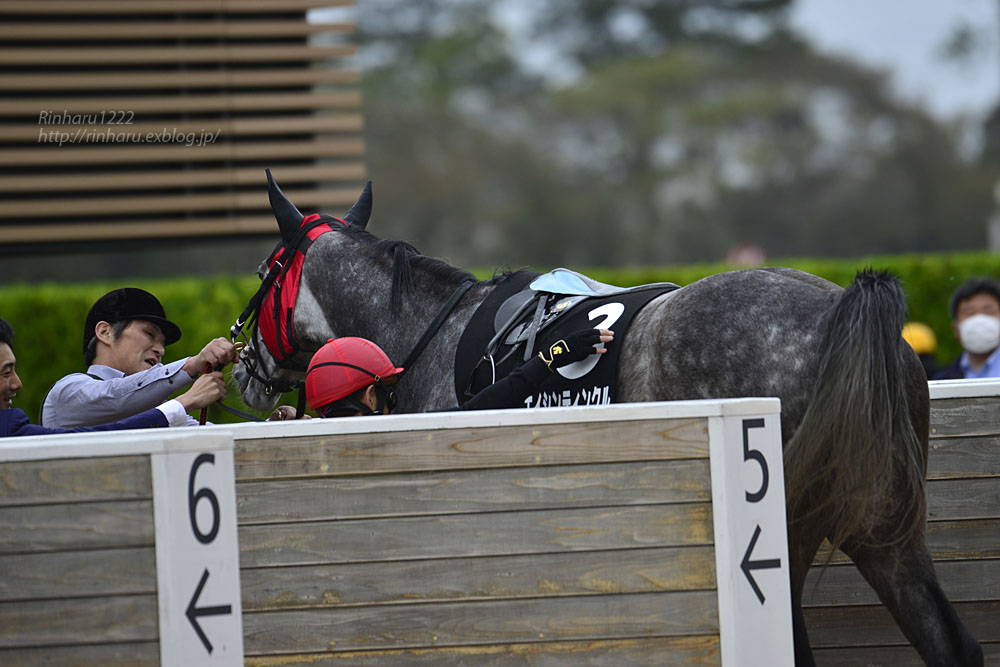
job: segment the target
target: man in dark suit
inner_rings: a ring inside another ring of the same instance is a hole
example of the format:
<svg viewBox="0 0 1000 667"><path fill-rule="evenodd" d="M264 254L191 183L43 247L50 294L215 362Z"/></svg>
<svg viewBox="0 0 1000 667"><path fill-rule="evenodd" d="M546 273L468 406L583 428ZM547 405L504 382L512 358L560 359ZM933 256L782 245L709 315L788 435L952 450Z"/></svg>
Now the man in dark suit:
<svg viewBox="0 0 1000 667"><path fill-rule="evenodd" d="M954 362L934 375L931 379L937 380L948 379L1000 377L1000 283L990 277L972 278L964 282L954 293L949 304L953 332L961 342L964 351Z"/></svg>

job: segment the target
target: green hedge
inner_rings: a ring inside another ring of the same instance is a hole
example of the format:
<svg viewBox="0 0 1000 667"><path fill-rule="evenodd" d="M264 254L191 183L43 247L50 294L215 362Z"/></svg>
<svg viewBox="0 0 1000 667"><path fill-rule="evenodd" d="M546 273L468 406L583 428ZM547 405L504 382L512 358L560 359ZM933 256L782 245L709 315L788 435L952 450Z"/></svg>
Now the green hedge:
<svg viewBox="0 0 1000 667"><path fill-rule="evenodd" d="M15 350L18 360L18 370L25 385L14 403L34 419L46 390L62 375L83 370L82 327L88 309L100 295L125 283L74 283L0 287L0 317L9 320L16 330ZM909 301L911 319L927 323L938 336L938 361L947 364L961 351L951 332L947 304L953 290L967 277L989 275L1000 279L1000 256L986 253L886 256L841 261L808 259L779 261L774 263L802 269L846 287L858 269L870 266L892 270L901 279ZM179 324L184 332L183 338L168 349L167 361L197 353L209 339L228 336L229 328L259 284L255 275L198 279L138 280L127 283L156 293L170 318ZM723 264L664 267L580 270L601 281L624 286L663 281L687 284L707 275L728 270ZM228 414L214 408L210 418L217 422L232 421ZM245 409L232 387L227 403ZM491 271L477 271L479 278L489 277Z"/></svg>

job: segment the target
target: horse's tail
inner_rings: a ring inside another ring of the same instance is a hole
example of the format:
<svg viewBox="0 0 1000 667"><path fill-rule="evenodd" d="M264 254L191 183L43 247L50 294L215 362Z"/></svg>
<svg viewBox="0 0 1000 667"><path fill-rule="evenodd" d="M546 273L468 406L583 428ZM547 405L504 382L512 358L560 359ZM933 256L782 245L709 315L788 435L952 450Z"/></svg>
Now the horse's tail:
<svg viewBox="0 0 1000 667"><path fill-rule="evenodd" d="M878 546L903 540L920 530L925 515L924 474L926 458L926 434L921 438L917 429L926 430L928 420L919 413L927 410L927 399L919 394L927 388L922 373L918 383L913 376L916 359L909 359L900 333L906 317L906 300L898 281L888 273L868 269L859 272L831 312L822 344L816 384L805 416L785 449L786 490L790 521L799 522L822 517L829 528L826 536L836 548L847 540L860 545Z"/></svg>

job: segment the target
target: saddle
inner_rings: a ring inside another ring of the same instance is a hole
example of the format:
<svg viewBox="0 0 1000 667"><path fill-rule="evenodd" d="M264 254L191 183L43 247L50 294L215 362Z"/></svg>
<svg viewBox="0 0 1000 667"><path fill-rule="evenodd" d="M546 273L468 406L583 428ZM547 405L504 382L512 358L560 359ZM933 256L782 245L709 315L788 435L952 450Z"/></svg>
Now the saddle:
<svg viewBox="0 0 1000 667"><path fill-rule="evenodd" d="M679 287L672 283L658 283L626 288L603 283L569 269L557 268L532 280L527 287L507 298L498 309L494 318L494 335L486 349L484 359L492 357L501 345L517 347L525 342L523 360L527 361L533 354L537 335L551 326L562 316L572 311L573 307L589 299L621 295L653 289L671 290Z"/></svg>
<svg viewBox="0 0 1000 667"><path fill-rule="evenodd" d="M631 319L644 305L657 296L678 288L674 283L662 283L626 288L605 284L573 271L560 268L545 274L521 271L506 277L475 311L458 344L455 359L455 396L460 404L521 365L540 349L578 330L590 327L616 330L615 344L604 354L561 368L542 384L538 393L526 400L526 407L545 407L559 405L601 404L613 402L618 356L624 344Z"/></svg>

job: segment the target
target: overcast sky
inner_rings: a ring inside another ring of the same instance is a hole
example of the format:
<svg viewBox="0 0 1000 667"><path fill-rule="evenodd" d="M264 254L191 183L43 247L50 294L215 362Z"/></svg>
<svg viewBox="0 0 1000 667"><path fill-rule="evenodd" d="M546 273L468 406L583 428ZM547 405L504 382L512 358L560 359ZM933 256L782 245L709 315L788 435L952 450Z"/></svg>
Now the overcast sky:
<svg viewBox="0 0 1000 667"><path fill-rule="evenodd" d="M820 50L851 58L887 72L896 93L905 99L918 102L943 120L970 115L974 121L987 115L1000 99L1000 0L795 0L791 14L791 25L807 35ZM975 56L962 63L944 60L940 52L958 26L970 26L976 47ZM519 15L536 0L509 0L500 6L505 22L516 28ZM342 9L311 11L310 18L317 21L344 20ZM552 62L545 50L534 43L534 54L551 73Z"/></svg>
<svg viewBox="0 0 1000 667"><path fill-rule="evenodd" d="M889 72L895 91L906 99L920 102L942 119L964 114L981 116L989 112L1000 97L1000 55L997 44L1000 33L1000 0L797 0L791 18L793 26L808 34L820 50L845 55ZM940 53L955 28L964 24L971 28L977 47L976 56L963 64L942 60Z"/></svg>

